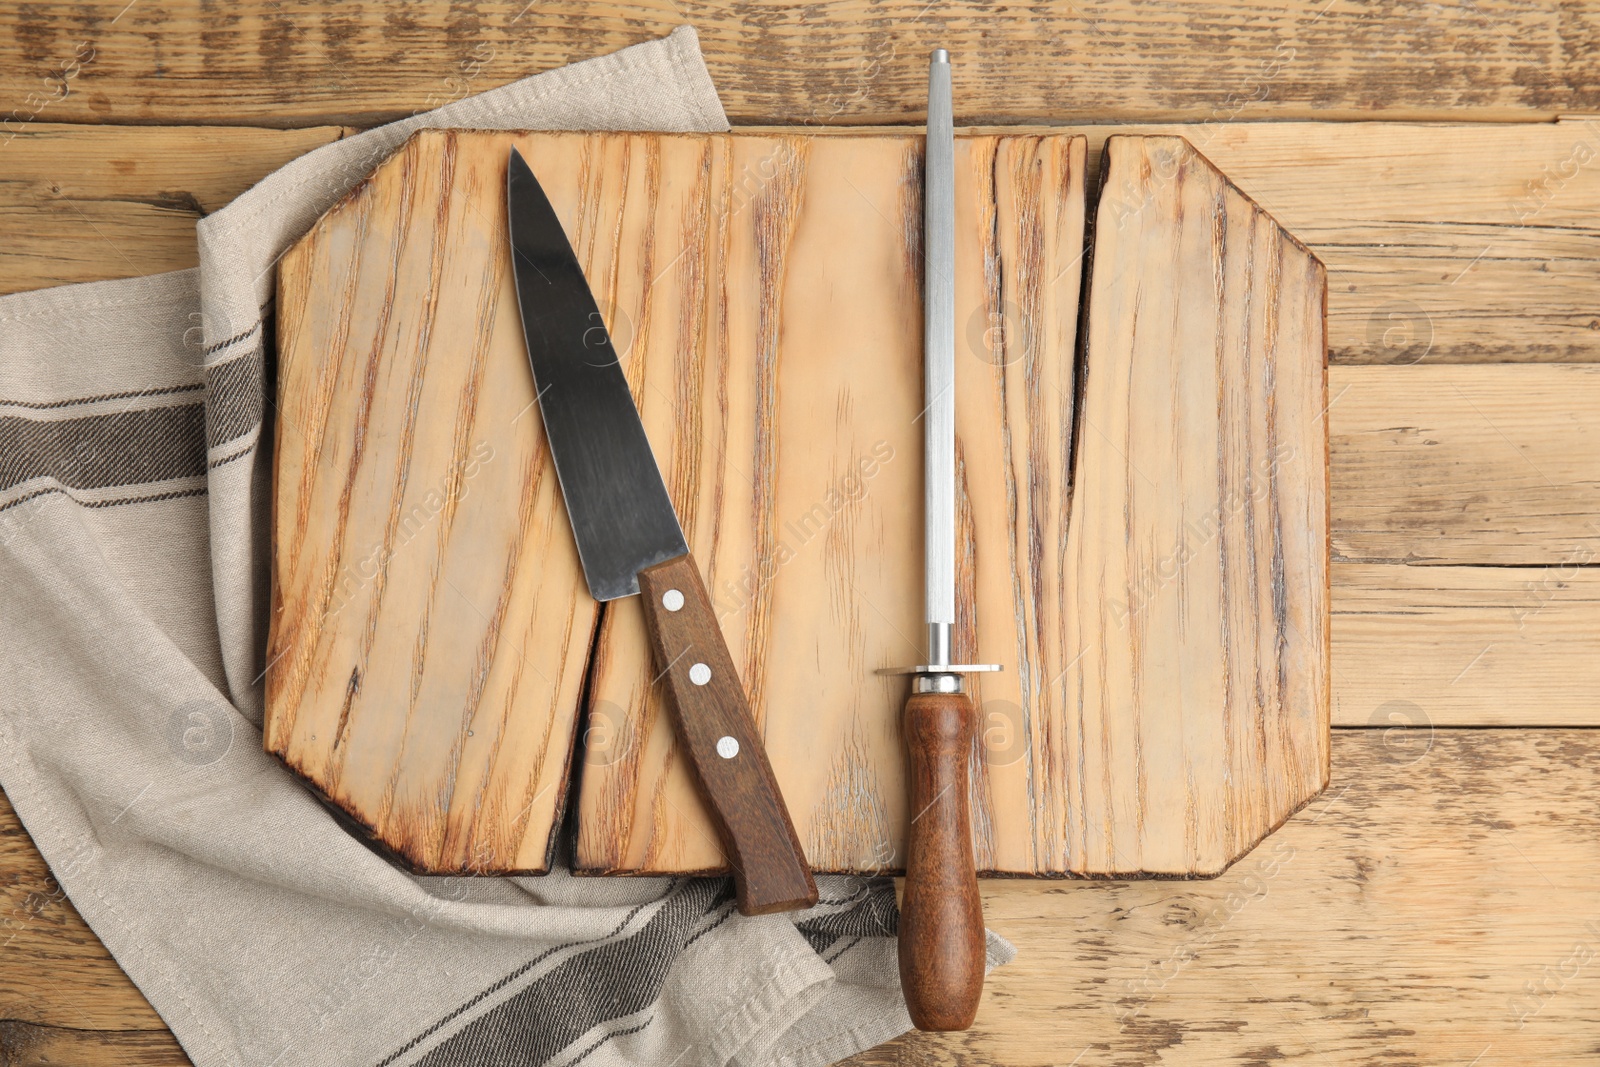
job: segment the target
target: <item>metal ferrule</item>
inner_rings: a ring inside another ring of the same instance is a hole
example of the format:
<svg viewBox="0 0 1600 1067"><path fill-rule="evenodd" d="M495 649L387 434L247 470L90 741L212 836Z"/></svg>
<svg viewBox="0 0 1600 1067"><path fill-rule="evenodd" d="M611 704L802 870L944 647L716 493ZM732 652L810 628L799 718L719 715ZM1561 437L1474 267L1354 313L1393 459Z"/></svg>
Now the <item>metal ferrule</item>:
<svg viewBox="0 0 1600 1067"><path fill-rule="evenodd" d="M917 694L935 693L950 694L962 692L964 688L962 676L958 674L933 673L914 675L913 690Z"/></svg>

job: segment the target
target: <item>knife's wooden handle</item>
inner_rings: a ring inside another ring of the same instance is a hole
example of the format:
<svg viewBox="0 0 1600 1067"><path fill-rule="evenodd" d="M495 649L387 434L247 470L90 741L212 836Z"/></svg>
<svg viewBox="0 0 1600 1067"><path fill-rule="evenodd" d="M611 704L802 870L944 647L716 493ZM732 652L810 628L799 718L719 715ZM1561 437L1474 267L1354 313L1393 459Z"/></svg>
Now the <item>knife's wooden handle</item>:
<svg viewBox="0 0 1600 1067"><path fill-rule="evenodd" d="M657 661L672 694L682 737L733 869L739 911L750 916L807 907L817 902L817 890L751 714L743 688L692 554L649 567L638 575L645 616Z"/></svg>
<svg viewBox="0 0 1600 1067"><path fill-rule="evenodd" d="M914 1024L923 1031L966 1030L973 1021L982 992L986 959L982 906L976 879L969 807L969 760L975 728L975 711L964 693L930 693L911 695L904 709L904 728L909 760L911 824L899 930L899 965L905 1001Z"/></svg>

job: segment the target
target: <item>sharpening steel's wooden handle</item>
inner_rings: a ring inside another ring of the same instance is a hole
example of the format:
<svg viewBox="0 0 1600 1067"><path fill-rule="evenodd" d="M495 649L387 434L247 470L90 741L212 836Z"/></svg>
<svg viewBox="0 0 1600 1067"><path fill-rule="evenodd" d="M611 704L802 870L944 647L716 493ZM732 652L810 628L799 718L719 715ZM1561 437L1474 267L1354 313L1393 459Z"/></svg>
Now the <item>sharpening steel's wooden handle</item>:
<svg viewBox="0 0 1600 1067"><path fill-rule="evenodd" d="M748 706L744 691L692 555L687 554L640 571L639 580L646 621L658 668L665 676L677 712L680 734L733 870L739 911L749 916L809 907L817 902L818 893Z"/></svg>
<svg viewBox="0 0 1600 1067"><path fill-rule="evenodd" d="M904 727L909 759L911 824L899 930L899 965L905 1001L915 1026L924 1031L967 1030L976 1015L985 977L985 934L972 845L968 784L968 763L976 723L972 703L964 693L921 693L912 695L905 706Z"/></svg>

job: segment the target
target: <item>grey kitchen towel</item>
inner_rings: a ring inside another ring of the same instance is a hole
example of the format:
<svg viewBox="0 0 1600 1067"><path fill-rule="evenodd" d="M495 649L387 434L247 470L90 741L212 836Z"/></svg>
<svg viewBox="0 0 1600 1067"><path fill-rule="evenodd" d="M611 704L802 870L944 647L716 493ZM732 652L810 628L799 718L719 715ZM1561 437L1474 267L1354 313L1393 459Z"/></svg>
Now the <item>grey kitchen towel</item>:
<svg viewBox="0 0 1600 1067"><path fill-rule="evenodd" d="M346 833L259 745L268 566L265 518L270 481L272 265L293 240L412 131L423 126L719 131L728 126L690 28L665 38L547 73L323 147L288 165L199 225L200 266L194 270L0 297L0 784L70 899L200 1065L251 1065L822 1064L881 1042L910 1028L897 988L893 885L886 879L821 878L822 904L797 916L740 917L724 879L576 879L560 870L542 878L474 879L416 877L401 872ZM1011 947L990 935L990 964L1011 958Z"/></svg>

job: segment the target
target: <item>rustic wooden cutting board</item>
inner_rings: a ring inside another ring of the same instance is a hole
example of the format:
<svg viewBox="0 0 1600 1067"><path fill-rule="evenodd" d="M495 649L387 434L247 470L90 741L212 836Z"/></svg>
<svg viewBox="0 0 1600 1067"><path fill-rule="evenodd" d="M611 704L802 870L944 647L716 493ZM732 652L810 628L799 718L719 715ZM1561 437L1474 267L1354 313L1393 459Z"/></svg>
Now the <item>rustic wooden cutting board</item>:
<svg viewBox="0 0 1600 1067"><path fill-rule="evenodd" d="M541 432L505 255L504 166L513 143L529 158L583 260L746 686L800 837L817 870L895 870L907 818L898 720L906 682L872 672L921 657L920 137L904 131L675 135L421 132L320 222L281 262L274 597L265 745L417 869L493 873L547 869L574 777L575 867L603 873L718 870L724 862L680 755L634 600L599 607L588 597ZM1005 673L973 679L984 726L972 757L978 866L989 873L1058 875L1200 875L1219 872L1324 786L1329 766L1325 274L1317 260L1179 137L1112 137L1106 148L1090 258L1085 252L1085 139L1066 133L958 137L958 431L961 481L958 658L1004 662Z"/></svg>

